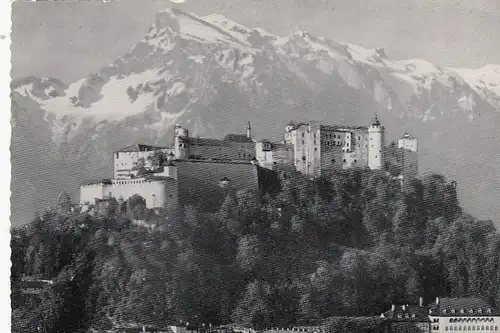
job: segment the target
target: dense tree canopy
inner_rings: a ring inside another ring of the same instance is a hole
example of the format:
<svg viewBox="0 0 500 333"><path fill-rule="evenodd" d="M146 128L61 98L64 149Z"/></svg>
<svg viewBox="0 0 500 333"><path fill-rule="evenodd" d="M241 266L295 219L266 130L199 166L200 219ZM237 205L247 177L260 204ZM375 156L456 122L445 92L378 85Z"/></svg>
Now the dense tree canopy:
<svg viewBox="0 0 500 333"><path fill-rule="evenodd" d="M420 296L429 301L436 296L475 296L500 302L500 237L490 223L476 220L460 209L454 188L440 175L431 175L414 181L402 190L399 184L381 172L354 169L336 172L317 180L309 180L297 173L289 172L282 175L280 191L270 196L244 191L228 195L216 213L206 213L187 206L176 217L146 210L143 197L135 196L125 203L113 202L97 216L71 210L67 195L60 195L57 209L46 211L25 227L14 230L12 240L13 332L43 331L48 332L83 331L89 328L108 328L113 326L148 325L159 327L182 320L194 323L220 324L234 322L258 328L299 324L333 316L377 316L393 302L412 302ZM22 275L55 281L41 297L20 293ZM157 228L147 228L135 225L133 220L145 220Z"/></svg>

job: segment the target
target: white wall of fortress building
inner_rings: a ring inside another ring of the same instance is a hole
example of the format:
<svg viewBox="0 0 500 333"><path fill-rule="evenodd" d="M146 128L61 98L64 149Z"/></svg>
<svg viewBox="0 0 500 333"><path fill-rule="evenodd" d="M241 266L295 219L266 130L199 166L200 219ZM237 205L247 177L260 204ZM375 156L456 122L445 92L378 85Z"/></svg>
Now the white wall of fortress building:
<svg viewBox="0 0 500 333"><path fill-rule="evenodd" d="M176 210L178 207L178 195L177 182L172 178L150 179L137 178L133 179L118 179L112 180L109 184L103 183L86 185L82 185L80 191L80 204L95 204L96 198L100 199L105 198L113 198L127 200L135 194L141 195L146 201L147 208L163 208L169 210Z"/></svg>
<svg viewBox="0 0 500 333"><path fill-rule="evenodd" d="M114 174L113 178L119 178L129 176L136 173L131 170L134 168L136 161L142 158L144 159L146 168L151 166L147 158L151 156L156 152L153 149L148 151L123 151L115 152L113 157L114 163ZM160 150L166 153L170 153L173 149L165 148Z"/></svg>

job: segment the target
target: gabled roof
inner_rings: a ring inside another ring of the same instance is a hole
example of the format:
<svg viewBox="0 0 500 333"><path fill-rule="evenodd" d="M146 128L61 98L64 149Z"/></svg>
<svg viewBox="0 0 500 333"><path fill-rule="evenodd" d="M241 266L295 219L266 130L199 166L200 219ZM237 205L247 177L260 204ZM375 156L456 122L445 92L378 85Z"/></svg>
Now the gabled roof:
<svg viewBox="0 0 500 333"><path fill-rule="evenodd" d="M190 143L190 144L194 145L209 146L228 146L228 143L221 140L216 139L206 138L193 137L188 139Z"/></svg>
<svg viewBox="0 0 500 333"><path fill-rule="evenodd" d="M243 134L228 134L224 137L224 141L242 142L251 143L253 142L251 138Z"/></svg>
<svg viewBox="0 0 500 333"><path fill-rule="evenodd" d="M383 313L386 318L394 320L409 321L414 321L425 322L430 321L428 317L429 313L428 307L423 306L411 305L398 305L394 306L394 310L389 310Z"/></svg>
<svg viewBox="0 0 500 333"><path fill-rule="evenodd" d="M495 308L490 305L484 300L477 298L440 298L438 304L434 304L431 308L431 315L438 316L479 316L483 315L488 316L500 316L500 312L499 309Z"/></svg>
<svg viewBox="0 0 500 333"><path fill-rule="evenodd" d="M151 151L155 150L164 149L168 147L157 146L141 144L133 144L135 145L128 146L117 151L115 152L128 152L147 151Z"/></svg>

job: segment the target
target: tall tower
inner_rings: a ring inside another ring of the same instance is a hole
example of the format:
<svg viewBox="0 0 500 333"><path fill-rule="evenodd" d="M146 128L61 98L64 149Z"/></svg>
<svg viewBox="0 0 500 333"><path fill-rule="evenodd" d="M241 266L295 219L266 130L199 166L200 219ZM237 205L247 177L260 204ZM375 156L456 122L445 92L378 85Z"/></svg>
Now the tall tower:
<svg viewBox="0 0 500 333"><path fill-rule="evenodd" d="M370 169L375 170L379 170L383 168L384 162L383 154L384 144L384 128L381 124L376 114L368 128L369 145L368 148L368 165Z"/></svg>
<svg viewBox="0 0 500 333"><path fill-rule="evenodd" d="M295 125L291 120L285 128L284 137L284 142L290 144L294 143L293 142L293 134L292 134L295 127Z"/></svg>
<svg viewBox="0 0 500 333"><path fill-rule="evenodd" d="M416 177L418 174L418 143L417 139L413 137L408 133L404 133L402 137L398 139L398 145L400 160L402 168L402 173L405 178L412 177Z"/></svg>
<svg viewBox="0 0 500 333"><path fill-rule="evenodd" d="M178 124L175 126L174 137L174 150L175 158L177 159L181 159L186 158L189 154L189 134L188 130L182 127L182 126Z"/></svg>
<svg viewBox="0 0 500 333"><path fill-rule="evenodd" d="M251 125L249 121L248 123L247 129L246 131L246 135L248 138L252 138Z"/></svg>
<svg viewBox="0 0 500 333"><path fill-rule="evenodd" d="M418 143L417 139L413 137L408 133L404 133L403 137L399 138L398 141L398 148L403 148L410 151L415 152L417 152L418 147Z"/></svg>

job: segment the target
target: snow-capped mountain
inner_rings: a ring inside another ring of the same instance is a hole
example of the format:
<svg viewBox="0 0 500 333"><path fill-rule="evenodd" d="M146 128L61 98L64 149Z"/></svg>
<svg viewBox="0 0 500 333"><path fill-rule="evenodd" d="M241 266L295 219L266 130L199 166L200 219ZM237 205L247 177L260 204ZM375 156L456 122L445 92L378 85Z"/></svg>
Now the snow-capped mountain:
<svg viewBox="0 0 500 333"><path fill-rule="evenodd" d="M382 49L369 50L352 44L341 44L300 31L288 37L277 37L258 28L247 28L220 15L201 17L175 9L169 9L157 14L149 31L129 52L98 72L67 86L55 80L32 78L13 84L13 167L22 168L21 175L13 180L13 220L21 219L55 199L57 189L47 189L47 181L40 181L40 168L61 187L76 193L79 181L112 173L111 151L133 143L166 144L171 141L172 128L175 123L183 123L195 135L220 137L229 132L242 132L248 120L259 137L280 138L285 124L290 120L316 119L330 123L366 124L376 111L387 128L387 140L394 140L407 130L420 139L420 164L423 171L437 171L457 180L466 207L481 217L495 217L500 211L496 204L500 200L499 157L500 138L495 129L500 117L500 67L491 65L478 70L444 69L420 59L391 60Z"/></svg>

